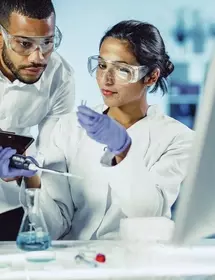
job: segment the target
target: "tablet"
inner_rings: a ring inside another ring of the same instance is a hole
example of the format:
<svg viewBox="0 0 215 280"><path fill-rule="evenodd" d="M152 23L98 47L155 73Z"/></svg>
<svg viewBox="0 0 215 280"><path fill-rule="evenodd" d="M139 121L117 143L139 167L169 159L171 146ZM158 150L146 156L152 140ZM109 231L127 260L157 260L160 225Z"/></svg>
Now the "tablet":
<svg viewBox="0 0 215 280"><path fill-rule="evenodd" d="M18 135L12 132L4 131L0 131L0 146L4 147L2 148L10 147L17 150L17 154L23 154L30 145L34 142L34 138L26 136Z"/></svg>

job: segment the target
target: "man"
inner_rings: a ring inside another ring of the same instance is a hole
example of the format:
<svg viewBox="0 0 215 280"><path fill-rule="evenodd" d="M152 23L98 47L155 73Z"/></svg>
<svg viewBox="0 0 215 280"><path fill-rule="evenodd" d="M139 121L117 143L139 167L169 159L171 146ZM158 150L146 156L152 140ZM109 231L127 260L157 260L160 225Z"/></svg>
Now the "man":
<svg viewBox="0 0 215 280"><path fill-rule="evenodd" d="M38 125L38 136L36 144L45 148L49 143L50 132L61 115L72 111L74 103L74 90L73 71L64 59L54 52L59 47L62 36L60 31L55 24L56 17L54 8L51 0L1 0L0 3L0 129L14 132L18 134L28 135L32 126ZM0 236L0 240L15 240L23 213L19 200L19 188L17 184L16 178L7 179L1 178L0 183L0 223L1 227Z"/></svg>

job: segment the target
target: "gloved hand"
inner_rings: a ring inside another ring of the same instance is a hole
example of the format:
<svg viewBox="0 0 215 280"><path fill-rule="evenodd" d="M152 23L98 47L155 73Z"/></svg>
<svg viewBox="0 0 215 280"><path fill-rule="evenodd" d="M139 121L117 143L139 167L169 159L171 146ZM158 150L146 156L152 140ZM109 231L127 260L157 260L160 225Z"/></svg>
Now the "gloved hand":
<svg viewBox="0 0 215 280"><path fill-rule="evenodd" d="M22 176L26 177L30 177L34 176L37 171L32 171L21 169L11 168L9 165L11 156L12 157L15 153L16 155L16 150L8 147L9 148L4 148L0 147L0 178L9 178L22 177Z"/></svg>
<svg viewBox="0 0 215 280"><path fill-rule="evenodd" d="M96 112L84 105L78 107L77 117L78 115L78 120L80 124L87 132L88 136L100 143L107 145L108 149L113 153L117 155L125 151L131 143L131 139L127 132L125 128L117 122L108 116L104 114L100 114Z"/></svg>

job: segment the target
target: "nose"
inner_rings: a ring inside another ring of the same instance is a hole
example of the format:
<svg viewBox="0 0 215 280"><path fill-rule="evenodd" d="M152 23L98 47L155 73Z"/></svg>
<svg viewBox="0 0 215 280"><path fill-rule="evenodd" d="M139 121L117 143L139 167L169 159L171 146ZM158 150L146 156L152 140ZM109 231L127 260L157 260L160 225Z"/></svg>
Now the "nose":
<svg viewBox="0 0 215 280"><path fill-rule="evenodd" d="M108 70L104 72L104 74L103 78L106 85L113 85L115 80L114 73L115 72L111 69L108 69Z"/></svg>
<svg viewBox="0 0 215 280"><path fill-rule="evenodd" d="M28 59L30 63L40 64L44 64L45 58L42 53L40 49L38 47L34 52L29 55Z"/></svg>

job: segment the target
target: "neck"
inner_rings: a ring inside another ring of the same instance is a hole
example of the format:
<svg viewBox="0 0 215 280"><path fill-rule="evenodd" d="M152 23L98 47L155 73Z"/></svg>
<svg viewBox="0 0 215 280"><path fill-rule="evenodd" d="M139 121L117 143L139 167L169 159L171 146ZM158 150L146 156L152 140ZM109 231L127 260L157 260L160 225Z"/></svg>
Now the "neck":
<svg viewBox="0 0 215 280"><path fill-rule="evenodd" d="M126 128L128 128L138 121L146 116L147 111L148 107L149 107L145 98L144 98L139 101L139 100L135 102L118 107L111 107L108 112L108 115L114 119Z"/></svg>

